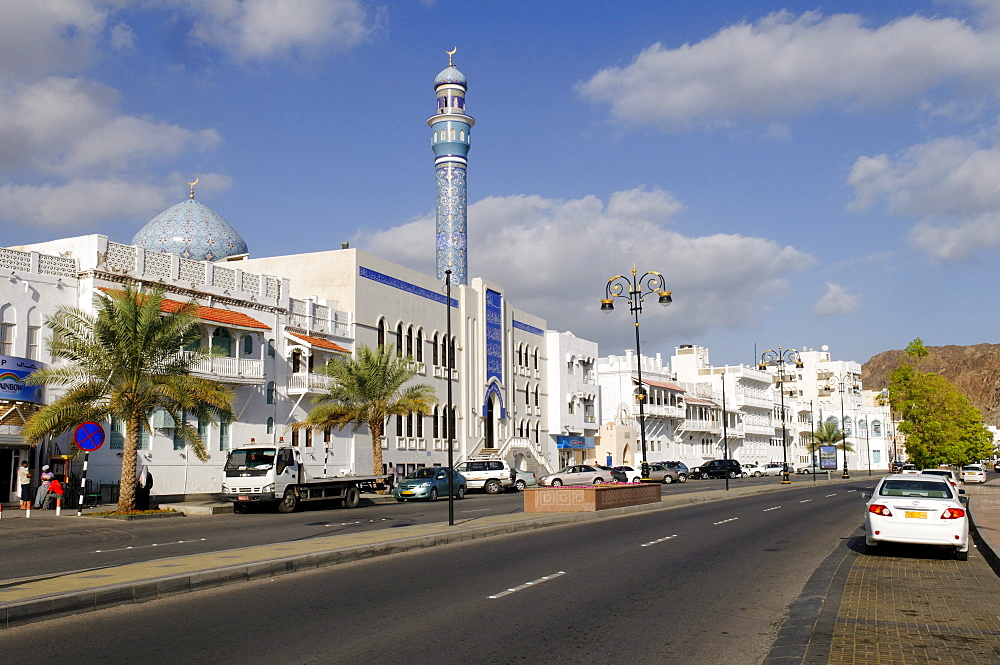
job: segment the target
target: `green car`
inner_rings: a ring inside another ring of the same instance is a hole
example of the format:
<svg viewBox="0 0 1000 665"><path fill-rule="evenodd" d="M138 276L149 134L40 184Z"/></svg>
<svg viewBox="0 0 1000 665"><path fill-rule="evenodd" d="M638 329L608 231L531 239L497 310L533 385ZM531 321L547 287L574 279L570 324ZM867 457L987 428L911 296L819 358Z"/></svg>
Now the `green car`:
<svg viewBox="0 0 1000 665"><path fill-rule="evenodd" d="M433 501L442 496L447 497L449 488L448 471L446 467L423 467L415 470L409 474L396 485L392 493L399 503L411 499L422 499ZM466 478L454 470L452 483L455 499L463 499L467 490Z"/></svg>

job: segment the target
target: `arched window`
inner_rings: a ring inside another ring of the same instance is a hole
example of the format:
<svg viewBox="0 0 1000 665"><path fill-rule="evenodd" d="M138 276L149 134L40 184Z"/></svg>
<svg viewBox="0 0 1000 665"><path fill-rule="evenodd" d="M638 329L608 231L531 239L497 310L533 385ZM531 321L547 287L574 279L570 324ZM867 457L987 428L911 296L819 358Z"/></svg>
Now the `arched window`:
<svg viewBox="0 0 1000 665"><path fill-rule="evenodd" d="M275 382L272 381L267 383L266 390L266 404L275 404Z"/></svg>
<svg viewBox="0 0 1000 665"><path fill-rule="evenodd" d="M406 436L411 439L414 435L413 412L407 414L406 419Z"/></svg>
<svg viewBox="0 0 1000 665"><path fill-rule="evenodd" d="M450 341L449 366L454 370L456 366L456 361L455 357L456 351L456 344L454 336Z"/></svg>
<svg viewBox="0 0 1000 665"><path fill-rule="evenodd" d="M273 358L276 354L275 347L275 340L270 338L267 342L267 352L268 356Z"/></svg>
<svg viewBox="0 0 1000 665"><path fill-rule="evenodd" d="M449 432L451 437L454 438L455 432L455 424L456 412L455 407L451 407L449 415Z"/></svg>
<svg viewBox="0 0 1000 665"><path fill-rule="evenodd" d="M534 406L537 407L539 406L539 386L536 385L534 391Z"/></svg>
<svg viewBox="0 0 1000 665"><path fill-rule="evenodd" d="M396 419L396 437L403 437L404 431L403 419L402 415L397 414Z"/></svg>
<svg viewBox="0 0 1000 665"><path fill-rule="evenodd" d="M253 352L253 336L248 334L243 337L243 355L251 355Z"/></svg>
<svg viewBox="0 0 1000 665"><path fill-rule="evenodd" d="M403 324L399 323L396 330L397 344L396 351L397 357L401 357L403 355L404 345L404 339Z"/></svg>
<svg viewBox="0 0 1000 665"><path fill-rule="evenodd" d="M438 418L439 410L437 406L435 406L433 411L432 420L432 435L434 439L440 438L440 431Z"/></svg>
<svg viewBox="0 0 1000 665"><path fill-rule="evenodd" d="M533 369L537 370L538 368L538 349L536 348L533 352Z"/></svg>
<svg viewBox="0 0 1000 665"><path fill-rule="evenodd" d="M448 357L447 336L442 335L441 340L441 365L447 367L448 363Z"/></svg>
<svg viewBox="0 0 1000 665"><path fill-rule="evenodd" d="M857 425L859 434L867 434L868 424L867 419L863 418L860 418Z"/></svg>
<svg viewBox="0 0 1000 665"><path fill-rule="evenodd" d="M212 336L212 351L226 357L232 357L232 338L228 329L219 327L214 329Z"/></svg>
<svg viewBox="0 0 1000 665"><path fill-rule="evenodd" d="M456 130L452 127L449 131L449 136L450 140L454 141L456 138Z"/></svg>
<svg viewBox="0 0 1000 665"><path fill-rule="evenodd" d="M877 437L881 435L881 422L878 420L872 420L872 434Z"/></svg>
<svg viewBox="0 0 1000 665"><path fill-rule="evenodd" d="M827 417L826 422L839 429L839 421L836 417L831 415L832 416Z"/></svg>
<svg viewBox="0 0 1000 665"><path fill-rule="evenodd" d="M422 329L418 329L416 336L415 359L418 363L423 361L423 333Z"/></svg>
<svg viewBox="0 0 1000 665"><path fill-rule="evenodd" d="M266 422L266 434L273 434L274 424L274 417L269 417Z"/></svg>
<svg viewBox="0 0 1000 665"><path fill-rule="evenodd" d="M438 335L439 334L435 333L432 340L432 366L439 366L439 356Z"/></svg>
<svg viewBox="0 0 1000 665"><path fill-rule="evenodd" d="M13 306L8 304L0 308L0 354L12 356L15 355L13 346L15 334L16 320L16 312Z"/></svg>
<svg viewBox="0 0 1000 665"><path fill-rule="evenodd" d="M231 426L229 422L220 422L219 434L220 432L219 447L219 451L225 451L229 449L230 431Z"/></svg>
<svg viewBox="0 0 1000 665"><path fill-rule="evenodd" d="M424 414L419 412L415 413L416 429L416 438L423 438L424 434L423 432L424 418Z"/></svg>
<svg viewBox="0 0 1000 665"><path fill-rule="evenodd" d="M853 425L852 420L849 416L845 416L844 421L844 427L843 427L845 434L849 435L853 434Z"/></svg>
<svg viewBox="0 0 1000 665"><path fill-rule="evenodd" d="M386 330L386 324L384 319L379 319L377 326L377 347L381 348L385 346Z"/></svg>
<svg viewBox="0 0 1000 665"><path fill-rule="evenodd" d="M465 139L465 134L464 130L460 130L459 133L459 139L460 141L464 141Z"/></svg>
<svg viewBox="0 0 1000 665"><path fill-rule="evenodd" d="M414 341L414 331L412 326L408 326L406 334L406 356L412 358L414 355L414 351L413 347Z"/></svg>

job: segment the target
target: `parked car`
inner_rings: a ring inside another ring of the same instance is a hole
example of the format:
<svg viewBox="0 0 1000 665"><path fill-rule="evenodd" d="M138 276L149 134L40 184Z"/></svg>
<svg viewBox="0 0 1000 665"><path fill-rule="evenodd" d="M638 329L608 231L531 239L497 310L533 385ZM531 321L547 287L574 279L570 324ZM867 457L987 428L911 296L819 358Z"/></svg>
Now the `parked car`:
<svg viewBox="0 0 1000 665"><path fill-rule="evenodd" d="M468 484L468 489L481 489L490 494L497 494L514 484L514 472L505 460L469 460L455 465L455 470L465 476Z"/></svg>
<svg viewBox="0 0 1000 665"><path fill-rule="evenodd" d="M741 463L742 475L744 477L752 476L759 477L763 475L763 470L760 465L753 463Z"/></svg>
<svg viewBox="0 0 1000 665"><path fill-rule="evenodd" d="M412 499L425 499L433 502L441 496L448 497L449 485L447 467L423 467L415 470L397 483L392 494L399 503ZM454 470L452 482L455 499L463 499L467 490L467 482L464 476Z"/></svg>
<svg viewBox="0 0 1000 665"><path fill-rule="evenodd" d="M915 475L920 473L920 470L913 464L903 464L900 473L902 474Z"/></svg>
<svg viewBox="0 0 1000 665"><path fill-rule="evenodd" d="M819 460L816 460L813 464L809 465L802 466L796 469L796 473L801 474L809 474L824 473L826 470L821 469Z"/></svg>
<svg viewBox="0 0 1000 665"><path fill-rule="evenodd" d="M642 481L642 476L640 470L631 466L625 465L620 465L613 467L613 469L623 475L625 479L620 482L638 483Z"/></svg>
<svg viewBox="0 0 1000 665"><path fill-rule="evenodd" d="M955 470L946 468L937 468L935 469L925 469L919 472L922 475L934 475L944 477L951 483L953 487L957 488L959 484L960 478Z"/></svg>
<svg viewBox="0 0 1000 665"><path fill-rule="evenodd" d="M867 500L865 515L865 552L874 555L880 543L888 542L936 545L952 548L958 560L968 560L969 536L968 512L961 496L965 491L954 488L944 477L936 475L893 474L880 479L872 494L862 493Z"/></svg>
<svg viewBox="0 0 1000 665"><path fill-rule="evenodd" d="M613 477L609 472L592 465L572 465L554 473L543 477L539 480L539 484L545 486L580 485L587 485L611 482Z"/></svg>
<svg viewBox="0 0 1000 665"><path fill-rule="evenodd" d="M659 482L663 484L670 484L676 482L684 482L687 478L686 473L681 480L680 470L676 468L672 468L660 463L653 463L649 465L650 469L647 479L650 482Z"/></svg>
<svg viewBox="0 0 1000 665"><path fill-rule="evenodd" d="M527 487L532 486L538 486L538 481L535 472L520 470L515 468L514 473L515 475L513 487L515 490L522 491Z"/></svg>
<svg viewBox="0 0 1000 665"><path fill-rule="evenodd" d="M742 471L738 461L734 460L723 460L717 459L691 469L690 472L691 477L704 479L713 478L721 478L725 477L734 478L742 476Z"/></svg>
<svg viewBox="0 0 1000 665"><path fill-rule="evenodd" d="M665 461L659 463L661 464L669 469L675 470L677 473L676 481L681 483L686 482L690 474L688 467L683 462L677 461Z"/></svg>
<svg viewBox="0 0 1000 665"><path fill-rule="evenodd" d="M977 465L967 465L962 467L961 476L962 482L967 483L986 483L986 473L984 469L981 465L975 464Z"/></svg>
<svg viewBox="0 0 1000 665"><path fill-rule="evenodd" d="M627 483L630 482L626 473L617 467L612 467L601 465L593 465L598 469L602 470L608 473L612 476L611 482Z"/></svg>
<svg viewBox="0 0 1000 665"><path fill-rule="evenodd" d="M785 466L781 463L776 462L772 462L767 464L763 468L763 475L768 476L777 476L782 475Z"/></svg>

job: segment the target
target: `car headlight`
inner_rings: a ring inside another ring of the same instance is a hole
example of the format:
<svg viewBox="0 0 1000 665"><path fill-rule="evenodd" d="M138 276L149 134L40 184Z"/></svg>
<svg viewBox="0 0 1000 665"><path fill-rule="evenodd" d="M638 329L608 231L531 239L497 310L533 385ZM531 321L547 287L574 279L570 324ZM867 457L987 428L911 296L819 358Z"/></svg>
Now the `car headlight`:
<svg viewBox="0 0 1000 665"><path fill-rule="evenodd" d="M222 493L228 493L230 492L230 488L225 484L223 484L222 487Z"/></svg>
<svg viewBox="0 0 1000 665"><path fill-rule="evenodd" d="M275 487L274 483L266 485L261 489L262 494L263 493L273 493L275 488Z"/></svg>

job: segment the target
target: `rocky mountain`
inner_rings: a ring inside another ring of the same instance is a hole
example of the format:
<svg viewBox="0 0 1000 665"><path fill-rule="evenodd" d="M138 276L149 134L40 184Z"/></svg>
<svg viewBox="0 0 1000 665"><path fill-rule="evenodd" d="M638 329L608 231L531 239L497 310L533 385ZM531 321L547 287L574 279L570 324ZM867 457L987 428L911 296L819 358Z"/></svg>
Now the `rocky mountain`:
<svg viewBox="0 0 1000 665"><path fill-rule="evenodd" d="M982 413L987 424L1000 427L1000 344L982 344L967 346L925 346L930 355L922 359L908 359L921 370L937 373L955 385ZM862 366L862 384L867 389L880 390L888 386L890 373L900 364L905 355L902 350L893 350L877 354Z"/></svg>

